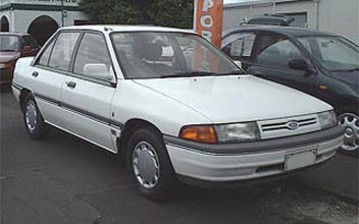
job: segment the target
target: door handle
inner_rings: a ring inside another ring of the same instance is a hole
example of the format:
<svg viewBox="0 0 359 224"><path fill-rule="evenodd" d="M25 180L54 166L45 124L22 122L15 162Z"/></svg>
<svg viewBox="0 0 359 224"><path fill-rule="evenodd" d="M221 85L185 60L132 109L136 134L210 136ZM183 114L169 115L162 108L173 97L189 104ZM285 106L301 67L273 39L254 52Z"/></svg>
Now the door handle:
<svg viewBox="0 0 359 224"><path fill-rule="evenodd" d="M40 74L36 71L34 71L32 74L33 77L36 77Z"/></svg>
<svg viewBox="0 0 359 224"><path fill-rule="evenodd" d="M74 89L76 87L76 83L72 81L70 81L66 83L67 87Z"/></svg>

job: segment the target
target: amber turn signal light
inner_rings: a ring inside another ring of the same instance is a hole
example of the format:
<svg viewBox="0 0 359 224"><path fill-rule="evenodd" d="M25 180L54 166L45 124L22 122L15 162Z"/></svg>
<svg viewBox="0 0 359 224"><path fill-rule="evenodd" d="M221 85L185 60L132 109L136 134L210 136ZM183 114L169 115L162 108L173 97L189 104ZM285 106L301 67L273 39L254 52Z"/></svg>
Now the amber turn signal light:
<svg viewBox="0 0 359 224"><path fill-rule="evenodd" d="M186 126L181 129L179 137L183 139L199 142L204 143L209 143L213 144L218 142L216 132L214 127L210 125L194 125L192 126Z"/></svg>

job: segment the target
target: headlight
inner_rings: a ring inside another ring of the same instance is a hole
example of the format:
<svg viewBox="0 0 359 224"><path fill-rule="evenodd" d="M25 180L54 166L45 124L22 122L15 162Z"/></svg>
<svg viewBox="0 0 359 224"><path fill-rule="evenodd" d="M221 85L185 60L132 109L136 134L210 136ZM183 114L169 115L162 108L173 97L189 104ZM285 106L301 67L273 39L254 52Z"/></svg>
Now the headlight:
<svg viewBox="0 0 359 224"><path fill-rule="evenodd" d="M239 142L254 141L260 139L260 133L257 124L254 122L249 122L247 123L237 123L231 124L215 125L218 141L221 143L230 143Z"/></svg>
<svg viewBox="0 0 359 224"><path fill-rule="evenodd" d="M11 62L6 62L4 63L0 63L0 69L4 69L11 68L12 65Z"/></svg>
<svg viewBox="0 0 359 224"><path fill-rule="evenodd" d="M321 126L321 129L323 129L331 127L336 125L337 123L336 115L335 115L334 111L328 111L326 112L318 113L319 122Z"/></svg>
<svg viewBox="0 0 359 224"><path fill-rule="evenodd" d="M212 143L210 144L219 143L228 143L245 142L252 141L260 139L260 133L257 124L254 122L249 122L247 123L221 124L222 125L191 125L183 127L180 132L179 137L184 139L204 143Z"/></svg>

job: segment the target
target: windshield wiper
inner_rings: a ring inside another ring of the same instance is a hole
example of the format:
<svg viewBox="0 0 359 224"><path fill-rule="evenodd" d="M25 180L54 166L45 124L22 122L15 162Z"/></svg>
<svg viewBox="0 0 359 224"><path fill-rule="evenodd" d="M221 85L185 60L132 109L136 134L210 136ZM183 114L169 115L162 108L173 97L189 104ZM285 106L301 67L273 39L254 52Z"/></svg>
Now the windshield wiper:
<svg viewBox="0 0 359 224"><path fill-rule="evenodd" d="M216 74L217 73L209 72L202 72L197 71L193 72L189 72L177 73L168 75L164 75L159 78L172 78L187 77L204 76L211 76Z"/></svg>

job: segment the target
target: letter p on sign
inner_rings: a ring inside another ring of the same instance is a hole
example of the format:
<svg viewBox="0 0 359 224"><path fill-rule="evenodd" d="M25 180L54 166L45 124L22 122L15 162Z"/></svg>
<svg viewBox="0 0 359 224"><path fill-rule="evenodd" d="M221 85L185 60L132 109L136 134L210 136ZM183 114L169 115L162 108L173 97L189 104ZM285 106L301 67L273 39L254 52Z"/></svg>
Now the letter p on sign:
<svg viewBox="0 0 359 224"><path fill-rule="evenodd" d="M223 0L195 0L194 19L194 28L196 32L205 38L217 47L221 48L222 29L223 17Z"/></svg>

